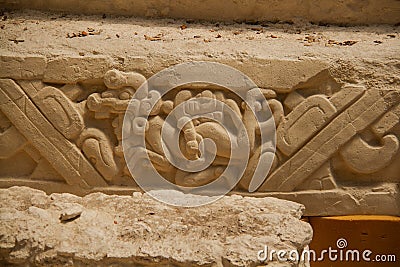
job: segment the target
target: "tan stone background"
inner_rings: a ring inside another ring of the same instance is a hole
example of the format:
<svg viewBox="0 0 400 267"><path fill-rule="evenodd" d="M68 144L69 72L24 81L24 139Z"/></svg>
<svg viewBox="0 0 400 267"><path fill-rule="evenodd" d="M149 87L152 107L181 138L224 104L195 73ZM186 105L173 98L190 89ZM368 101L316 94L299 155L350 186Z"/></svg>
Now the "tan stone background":
<svg viewBox="0 0 400 267"><path fill-rule="evenodd" d="M327 0L291 0L287 1L271 0L249 0L227 1L205 0L185 0L171 1L153 0L149 1L145 0L70 0L66 1L54 0L0 0L0 6L8 8L25 8L46 11L64 11L69 13L86 14L113 14L146 17L171 18L199 19L204 20L245 22L288 21L292 22L302 20L319 23L350 24L395 24L400 22L400 2L396 0L374 0L370 1L358 0L337 1Z"/></svg>
<svg viewBox="0 0 400 267"><path fill-rule="evenodd" d="M279 132L295 140L291 151L278 144L284 153L270 181L253 196L273 196L306 204L306 215L378 214L399 215L398 187L400 160L396 138L400 137L399 118L399 88L400 82L398 25L384 25L341 27L332 25L320 26L307 23L291 24L287 23L249 24L200 23L169 19L153 20L96 15L89 16L27 11L5 12L0 23L0 71L3 112L1 119L3 148L15 144L15 149L3 149L6 153L0 161L0 187L19 185L35 187L48 192L71 192L82 195L95 191L110 193L129 194L138 189L129 176L121 175L124 164L119 164L118 175L112 176L109 171L115 169L113 164L108 168L93 163L89 150L81 149L81 139L97 131L97 140L107 145L104 159L118 160L118 135L113 132L113 119L105 118L106 112L97 114L89 100L95 100L121 103L125 89L115 91L109 98L109 89L105 80L106 74L114 69L127 73L138 73L147 78L166 67L183 62L205 60L227 64L245 73L262 89L269 90L275 104L283 106L284 114ZM62 109L50 110L42 99L48 97L64 99L70 115L62 117ZM308 135L289 129L293 134L286 135L288 126L300 114L309 127ZM301 107L310 107L315 99L324 102L323 109L329 111L316 119ZM85 124L77 120L76 132L64 127L61 122L68 122L68 118L78 118L83 114ZM35 140L26 130L28 124L37 126L46 138ZM345 117L355 111L359 117L356 130ZM68 158L65 166L51 154L57 147L61 159ZM43 147L44 140L51 136L54 132L51 149ZM83 128L90 129L77 141L76 134ZM309 155L309 148L324 152L324 158L317 153ZM350 134L336 135L342 129L351 130ZM19 131L24 132L27 137L16 138ZM296 183L280 183L288 178ZM40 152L30 149L33 143ZM326 142L326 138L335 137L334 141ZM84 180L89 186L84 187ZM76 169L69 167L72 163Z"/></svg>

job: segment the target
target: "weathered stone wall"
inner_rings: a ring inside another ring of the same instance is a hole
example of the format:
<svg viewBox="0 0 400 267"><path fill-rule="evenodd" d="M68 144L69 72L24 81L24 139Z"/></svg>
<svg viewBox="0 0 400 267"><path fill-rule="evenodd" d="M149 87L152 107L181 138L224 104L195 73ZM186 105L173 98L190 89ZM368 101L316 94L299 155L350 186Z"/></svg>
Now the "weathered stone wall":
<svg viewBox="0 0 400 267"><path fill-rule="evenodd" d="M339 1L323 0L292 0L288 1L262 0L219 1L211 0L188 0L170 1L154 0L150 1L142 0L87 0L83 1L77 0L62 1L56 0L0 0L1 6L9 8L25 8L46 11L60 11L79 14L110 14L146 17L211 20L215 21L256 22L286 21L291 22L300 20L318 23L351 24L372 24L379 23L394 24L400 22L400 3L395 0L374 0L370 1L356 0Z"/></svg>
<svg viewBox="0 0 400 267"><path fill-rule="evenodd" d="M304 203L307 215L361 214L400 214L398 184L400 180L399 127L400 108L399 71L399 35L392 26L346 28L305 25L274 25L264 26L236 25L184 24L170 21L150 22L134 19L110 19L102 21L97 17L62 17L37 14L12 14L3 23L0 42L0 119L1 125L0 146L0 186L25 185L51 192L70 192L81 195L95 191L124 194L139 190L126 167L121 148L122 132L122 120L129 100L142 82L158 71L177 63L204 60L227 64L244 72L260 87L273 113L277 131L277 151L273 157L273 166L266 180L253 196L274 196ZM196 174L180 173L169 164L160 148L159 130L169 110L183 99L190 99L200 94L204 97L220 99L228 103L246 123L246 107L233 95L223 89L204 86L182 88L163 100L148 120L151 129L146 137L148 152L157 170L176 183L196 185L216 179L220 170L224 168L228 159L222 150L217 161L209 168ZM243 178L233 192L248 195L248 178L254 170L252 163L264 154L259 138L260 129L247 129L254 137L249 165ZM220 145L226 136L224 132L216 130L210 134L209 129L217 126L200 122L193 125L195 132L202 137L214 138ZM183 139L183 146L197 142L188 135ZM192 156L187 148L187 157Z"/></svg>

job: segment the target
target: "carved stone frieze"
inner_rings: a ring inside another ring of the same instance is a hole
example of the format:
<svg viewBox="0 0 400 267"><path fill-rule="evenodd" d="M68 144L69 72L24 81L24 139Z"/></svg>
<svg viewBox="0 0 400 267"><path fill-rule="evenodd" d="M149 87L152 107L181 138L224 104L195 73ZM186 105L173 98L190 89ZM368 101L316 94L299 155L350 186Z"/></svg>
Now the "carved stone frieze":
<svg viewBox="0 0 400 267"><path fill-rule="evenodd" d="M200 186L215 180L222 174L231 158L231 141L240 139L238 131L229 132L212 119L208 118L185 120L185 113L189 106L174 114L180 129L178 146L171 148L168 140L164 140L161 132L171 111L183 103L197 98L217 100L229 107L243 122L249 140L250 158L243 176L233 191L248 196L249 178L256 172L262 172L266 179L253 196L276 196L305 203L309 214L385 213L394 214L399 212L398 184L400 180L400 161L399 146L400 90L367 89L361 85L335 83L331 76L324 79L309 79L304 86L281 90L270 88L260 88L266 100L261 103L254 100L261 109L269 107L276 126L276 151L266 149L260 137L260 132L269 130L262 124L258 127L250 108L233 93L225 89L206 85L186 86L174 89L156 102L147 119L136 120L132 126L145 131L146 152L157 171L169 181L183 186ZM139 190L126 165L122 144L124 115L133 95L146 79L142 74L111 69L105 73L101 82L91 80L74 83L48 83L38 79L0 79L0 186L27 185L50 191L66 191L81 194L96 191L124 193ZM202 139L212 139L216 145L216 157L208 168L194 173L178 170L168 159L166 153L181 153L189 160L198 159L201 153L200 144ZM150 102L160 97L150 92L134 105L138 112L148 109ZM273 163L269 172L255 168L260 157ZM217 106L210 106L208 113L215 117L226 116L223 109ZM392 205L378 212L377 206ZM316 202L324 201L324 208L319 207ZM374 205L375 199L380 199L381 205Z"/></svg>

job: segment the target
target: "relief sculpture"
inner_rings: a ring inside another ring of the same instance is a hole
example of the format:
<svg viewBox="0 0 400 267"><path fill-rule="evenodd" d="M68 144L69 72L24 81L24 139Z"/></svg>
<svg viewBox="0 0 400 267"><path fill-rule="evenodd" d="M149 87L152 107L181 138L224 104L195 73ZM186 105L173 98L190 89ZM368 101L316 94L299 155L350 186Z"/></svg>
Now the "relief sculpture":
<svg viewBox="0 0 400 267"><path fill-rule="evenodd" d="M138 164L145 164L143 157L147 154L155 169L170 182L188 187L208 184L221 176L230 161L239 155L232 153L244 145L243 135L248 136L249 160L243 175L232 191L238 194L260 196L276 196L298 201L310 206L311 211L318 215L310 196L328 195L335 205L353 205L352 212L363 205L370 206L368 198L357 198L348 191L360 190L366 194L394 194L398 205L398 184L400 180L399 127L400 109L400 90L368 89L360 85L335 83L330 88L320 89L325 85L311 82L283 91L272 88L260 88L264 100L257 99L251 90L246 93L247 104L229 90L215 86L182 86L161 97L156 91L146 91L131 102L133 96L146 79L142 74L111 69L105 74L102 83L84 82L73 84L48 84L38 80L22 80L0 79L0 185L4 187L12 185L27 185L50 191L64 191L82 194L92 191L117 192L123 193L139 190L127 167L126 160ZM183 155L189 162L198 160L212 147L202 140L214 140L216 155L208 167L197 172L188 172L175 167L180 162L173 162L175 155ZM133 133L144 134L145 147L132 141L129 151L123 151L123 120L129 104L135 119L130 122L129 128ZM260 133L271 135L271 123L276 125L276 144L260 139ZM273 115L258 124L252 111L263 113L268 109ZM252 184L250 177L254 175L263 178L261 184ZM272 165L270 169L256 163L260 158ZM217 121L229 121L232 127L224 128ZM343 195L349 196L349 204L343 202ZM362 213L370 213L371 209L366 208Z"/></svg>

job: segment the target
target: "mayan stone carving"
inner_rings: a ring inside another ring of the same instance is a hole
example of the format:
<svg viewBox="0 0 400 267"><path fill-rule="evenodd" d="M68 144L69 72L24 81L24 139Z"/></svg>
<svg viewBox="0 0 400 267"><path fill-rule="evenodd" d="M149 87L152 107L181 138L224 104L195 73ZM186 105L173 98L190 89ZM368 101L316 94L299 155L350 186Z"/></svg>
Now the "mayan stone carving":
<svg viewBox="0 0 400 267"><path fill-rule="evenodd" d="M171 111L183 103L190 103L191 99L216 100L227 105L242 121L248 136L250 157L245 172L233 192L248 195L250 179L256 170L256 162L262 157L273 165L268 173L263 173L265 180L252 195L275 196L305 203L310 214L342 213L353 212L368 213L376 211L373 207L373 200L379 197L384 205L389 205L385 212L396 213L398 202L397 185L399 181L400 165L399 145L400 91L394 90L367 89L358 84L339 84L328 75L322 75L324 79L312 77L300 87L284 89L260 88L266 102L252 101L261 111L267 107L271 110L276 129L276 151L265 149L259 134L269 128L258 127L250 107L230 91L216 86L200 85L177 88L167 94L155 103L147 120L135 121L137 129L144 129L147 154L156 170L169 181L178 185L191 186L205 185L217 179L228 165L231 155L231 135L213 119L207 118L185 120L185 113L190 106L184 106L175 118L180 128L178 142L172 149L169 141L164 139L161 131ZM118 192L122 193L139 190L126 165L122 144L124 115L135 92L147 80L142 74L111 69L105 73L102 81L73 83L46 83L36 79L13 79L5 78L0 80L0 120L1 124L0 145L0 186L7 186L12 184L27 185L50 191L68 191L82 194L91 191ZM189 160L197 160L201 155L200 141L209 138L216 143L216 156L210 166L203 170L193 173L180 170L169 161L166 153L181 153ZM217 105L204 105L202 112L216 116L227 116L226 111ZM151 90L136 106L139 112L148 108L148 103L157 98L156 92ZM325 201L326 210L322 210L315 205L319 201ZM169 124L170 132L176 131L176 125ZM356 199L357 194L363 197ZM251 98L250 90L247 95Z"/></svg>

